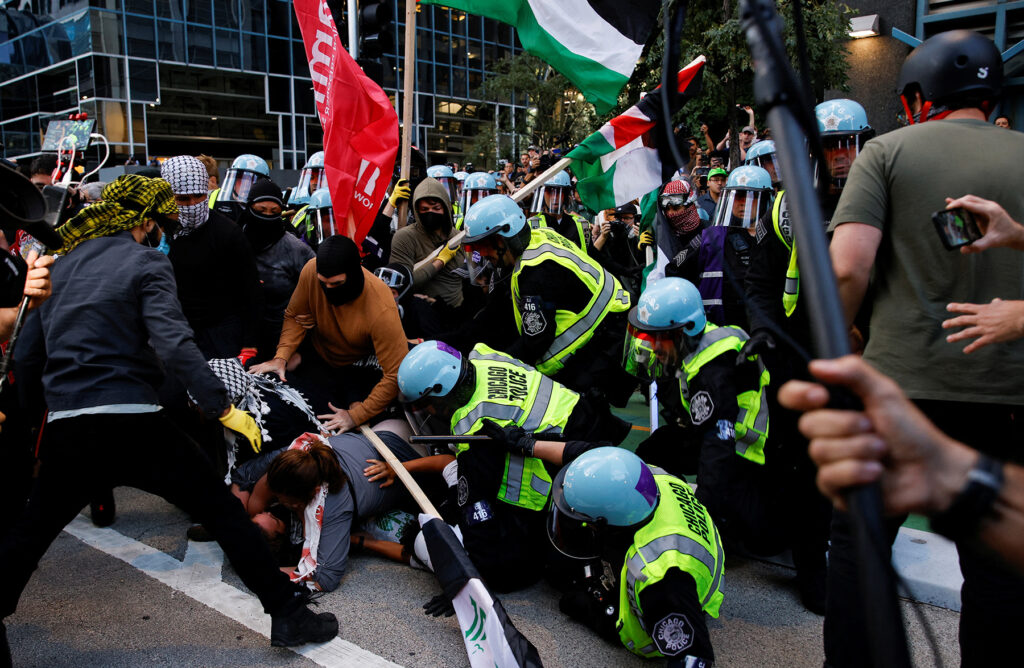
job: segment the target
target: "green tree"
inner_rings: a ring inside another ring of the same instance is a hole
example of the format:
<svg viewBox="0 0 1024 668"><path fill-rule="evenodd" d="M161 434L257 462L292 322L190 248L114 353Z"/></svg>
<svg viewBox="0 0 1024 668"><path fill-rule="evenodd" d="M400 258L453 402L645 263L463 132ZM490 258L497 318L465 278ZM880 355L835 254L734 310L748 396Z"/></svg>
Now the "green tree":
<svg viewBox="0 0 1024 668"><path fill-rule="evenodd" d="M703 80L703 92L684 107L674 120L683 122L692 134L699 136L701 123L728 120L733 164L738 161L738 128L745 123L746 113L736 111L736 104L754 104L753 85L753 67L745 36L740 27L738 1L723 0L719 3L689 3L681 43L680 67L702 54L707 57ZM854 13L846 4L829 0L803 0L803 13L812 95L816 102L822 100L826 89L847 90L847 48L849 19ZM644 56L634 75L620 95L620 105L606 117L620 113L638 100L641 92L651 90L660 83L664 44L662 27ZM798 66L797 40L792 21L792 0L778 0L777 7L785 25L783 35L791 62Z"/></svg>
<svg viewBox="0 0 1024 668"><path fill-rule="evenodd" d="M485 102L483 112L491 116L491 120L483 123L470 151L477 154L488 164L492 164L496 156L513 158L510 137L516 135L520 149L530 144L545 148L560 146L570 146L581 141L597 127L597 118L592 106L585 101L581 93L563 76L532 54L522 52L512 57L503 59L495 66L495 70L474 94L482 100L508 102L525 98L528 104L526 112L517 117L514 129L511 116L503 110L494 121L495 105ZM496 135L501 137L501 146L496 146Z"/></svg>

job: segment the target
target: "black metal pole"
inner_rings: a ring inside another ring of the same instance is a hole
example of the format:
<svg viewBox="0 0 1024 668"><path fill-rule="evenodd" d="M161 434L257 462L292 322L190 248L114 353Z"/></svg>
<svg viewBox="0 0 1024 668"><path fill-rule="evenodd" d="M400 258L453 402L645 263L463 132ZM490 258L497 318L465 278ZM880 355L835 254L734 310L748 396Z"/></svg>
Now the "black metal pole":
<svg viewBox="0 0 1024 668"><path fill-rule="evenodd" d="M768 122L776 136L776 150L787 185L786 196L799 253L798 258L804 302L811 320L816 356L823 358L836 358L850 353L847 329L828 248L820 205L816 196L808 153L807 135L817 130L810 122L810 110L802 107L796 76L785 54L781 32L781 23L772 1L766 0L741 0L741 18L754 61L755 93L759 103L769 107ZM847 497L857 547L858 577L872 663L876 666L910 667L910 659L883 527L881 495L877 484L851 490ZM796 111L804 114L805 126L801 128Z"/></svg>

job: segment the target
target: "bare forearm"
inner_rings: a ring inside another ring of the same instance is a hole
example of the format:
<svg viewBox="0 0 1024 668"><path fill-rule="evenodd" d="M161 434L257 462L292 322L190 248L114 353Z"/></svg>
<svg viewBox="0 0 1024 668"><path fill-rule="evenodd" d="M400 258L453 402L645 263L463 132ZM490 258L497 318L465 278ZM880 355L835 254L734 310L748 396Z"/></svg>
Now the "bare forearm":
<svg viewBox="0 0 1024 668"><path fill-rule="evenodd" d="M442 454L419 458L404 462L405 468L411 473L441 473L445 467L456 458L452 455Z"/></svg>
<svg viewBox="0 0 1024 668"><path fill-rule="evenodd" d="M839 295L848 328L852 325L866 293L868 282L868 274L847 274L837 277Z"/></svg>
<svg viewBox="0 0 1024 668"><path fill-rule="evenodd" d="M560 467L563 463L563 454L565 447L565 442L543 441L537 441L534 447L533 456Z"/></svg>

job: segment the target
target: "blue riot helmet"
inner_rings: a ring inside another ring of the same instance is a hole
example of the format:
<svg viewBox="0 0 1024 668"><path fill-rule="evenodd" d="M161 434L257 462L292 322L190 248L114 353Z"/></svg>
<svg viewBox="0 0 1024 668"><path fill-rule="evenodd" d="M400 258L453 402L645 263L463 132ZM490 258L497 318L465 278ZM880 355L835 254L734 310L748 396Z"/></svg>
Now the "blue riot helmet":
<svg viewBox="0 0 1024 668"><path fill-rule="evenodd" d="M430 340L416 346L405 356L396 374L400 400L405 403L415 403L427 399L441 399L451 394L462 378L468 366L463 357L457 350L442 342Z"/></svg>
<svg viewBox="0 0 1024 668"><path fill-rule="evenodd" d="M464 171L459 171L454 173L454 177L456 180L457 198L452 202L461 202L463 194L463 188L465 179L469 176L469 173Z"/></svg>
<svg viewBox="0 0 1024 668"><path fill-rule="evenodd" d="M569 173L565 171L561 171L553 176L535 191L532 199L531 211L537 214L546 213L557 217L563 213L574 210L572 192L573 188Z"/></svg>
<svg viewBox="0 0 1024 668"><path fill-rule="evenodd" d="M269 178L270 172L267 162L261 157L251 154L245 154L237 156L226 172L225 179L218 198L218 202L239 202L244 204L248 199L249 191L253 183L262 178Z"/></svg>
<svg viewBox="0 0 1024 668"><path fill-rule="evenodd" d="M855 101L847 99L833 99L815 106L815 111L825 159L830 176L829 187L829 195L838 196L845 185L851 166L865 143L875 135L874 129L869 125L866 112L862 106ZM817 183L818 166L815 165L815 178Z"/></svg>
<svg viewBox="0 0 1024 668"><path fill-rule="evenodd" d="M486 270L486 262L495 267L505 267L515 261L506 257L506 251L511 252L513 258L517 258L522 254L529 242L531 230L521 209L513 199L506 195L491 195L477 202L466 215L464 221L465 236L463 242L466 256L469 263L471 276Z"/></svg>
<svg viewBox="0 0 1024 668"><path fill-rule="evenodd" d="M783 182L781 168L776 153L776 146L774 140L761 140L750 147L746 153L745 165L751 165L760 167L764 169L769 173L773 187L778 188Z"/></svg>
<svg viewBox="0 0 1024 668"><path fill-rule="evenodd" d="M460 200L460 207L461 211L464 216L468 213L470 207L477 202L487 197L498 193L497 183L495 177L491 174L484 172L475 172L468 175L463 182L462 189L462 196Z"/></svg>
<svg viewBox="0 0 1024 668"><path fill-rule="evenodd" d="M680 367L686 350L691 347L686 337L696 337L702 333L707 323L701 294L691 282L678 277L665 277L648 285L628 315L627 331L623 353L623 368L632 375L644 381L651 381L661 378L673 378Z"/></svg>
<svg viewBox="0 0 1024 668"><path fill-rule="evenodd" d="M324 176L324 152L320 151L311 155L305 164L301 172L298 184L291 194L287 203L291 206L300 206L308 203L312 194L318 189L327 185Z"/></svg>
<svg viewBox="0 0 1024 668"><path fill-rule="evenodd" d="M333 235L342 233L334 216L330 192L325 186L315 191L310 198L306 215L310 217L312 230L311 236L307 241L313 248L317 248L323 241Z"/></svg>
<svg viewBox="0 0 1024 668"><path fill-rule="evenodd" d="M449 202L458 202L458 185L453 172L451 168L446 165L435 165L427 168L427 176L438 180L445 188L449 195Z"/></svg>
<svg viewBox="0 0 1024 668"><path fill-rule="evenodd" d="M555 548L567 556L583 559L598 558L631 542L636 532L651 519L659 502L659 491L652 471L636 454L619 447L598 447L582 454L557 474L552 485L552 500L547 523L548 536Z"/></svg>
<svg viewBox="0 0 1024 668"><path fill-rule="evenodd" d="M713 226L752 229L760 218L769 212L773 194L771 176L764 168L748 165L737 168L730 173L716 209Z"/></svg>

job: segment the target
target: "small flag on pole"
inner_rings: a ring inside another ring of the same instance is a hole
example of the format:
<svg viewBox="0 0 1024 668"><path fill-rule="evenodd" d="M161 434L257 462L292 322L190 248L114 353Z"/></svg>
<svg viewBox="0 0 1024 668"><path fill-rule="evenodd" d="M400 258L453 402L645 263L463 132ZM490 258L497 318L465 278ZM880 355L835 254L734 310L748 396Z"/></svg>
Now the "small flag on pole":
<svg viewBox="0 0 1024 668"><path fill-rule="evenodd" d="M566 155L574 161L571 167L578 180L577 189L584 204L592 210L597 211L615 207L641 197L661 186L680 165L666 164L667 157L659 155L657 132L663 132L661 122L671 122L671 119L661 119L661 91L659 86L622 114L612 119ZM677 82L682 103L700 92L705 57L701 55L678 73Z"/></svg>
<svg viewBox="0 0 1024 668"><path fill-rule="evenodd" d="M422 513L419 518L433 568L445 595L449 597L457 614L465 646L472 668L542 668L542 662L535 647L512 623L499 600L491 595L452 528L436 517Z"/></svg>
<svg viewBox="0 0 1024 668"><path fill-rule="evenodd" d="M380 87L366 76L342 45L327 0L294 0L294 8L302 34L313 84L315 103L324 133L325 171L335 218L339 223L341 233L350 238L359 246L372 226L389 184L398 148L398 117L389 99Z"/></svg>
<svg viewBox="0 0 1024 668"><path fill-rule="evenodd" d="M623 0L615 3L602 0L422 0L420 4L435 4L494 19L514 26L524 48L544 61L572 82L595 107L598 113L606 113L617 104L618 93L630 78L642 53L645 42L653 34L662 0Z"/></svg>

